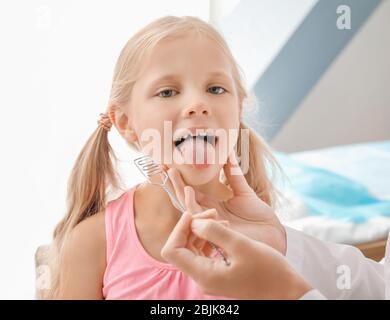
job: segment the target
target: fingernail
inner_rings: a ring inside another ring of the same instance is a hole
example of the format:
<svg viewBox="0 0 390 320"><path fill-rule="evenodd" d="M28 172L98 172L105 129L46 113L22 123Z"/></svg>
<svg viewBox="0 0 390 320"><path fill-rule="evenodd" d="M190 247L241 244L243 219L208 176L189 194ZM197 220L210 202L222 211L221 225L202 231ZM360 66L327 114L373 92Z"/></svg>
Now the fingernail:
<svg viewBox="0 0 390 320"><path fill-rule="evenodd" d="M192 221L191 226L192 230L197 230L203 227L205 222L201 220L196 219Z"/></svg>

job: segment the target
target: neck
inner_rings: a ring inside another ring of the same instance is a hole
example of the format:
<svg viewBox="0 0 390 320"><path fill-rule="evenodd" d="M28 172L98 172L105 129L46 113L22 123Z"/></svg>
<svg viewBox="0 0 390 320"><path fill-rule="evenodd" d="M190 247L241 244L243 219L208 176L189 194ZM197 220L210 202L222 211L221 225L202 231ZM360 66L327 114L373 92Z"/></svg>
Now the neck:
<svg viewBox="0 0 390 320"><path fill-rule="evenodd" d="M211 197L215 199L222 200L226 200L232 197L232 191L224 184L219 181L219 177L217 175L216 177L207 183L202 185L196 186L192 186L196 192L197 191L198 191Z"/></svg>

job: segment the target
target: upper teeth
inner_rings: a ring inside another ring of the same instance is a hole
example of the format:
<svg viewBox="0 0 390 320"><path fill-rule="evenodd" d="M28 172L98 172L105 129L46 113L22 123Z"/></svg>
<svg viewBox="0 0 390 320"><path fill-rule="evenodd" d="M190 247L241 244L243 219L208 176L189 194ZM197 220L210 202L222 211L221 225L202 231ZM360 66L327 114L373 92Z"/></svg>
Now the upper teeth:
<svg viewBox="0 0 390 320"><path fill-rule="evenodd" d="M178 146L185 141L190 138L201 138L213 145L215 144L215 138L217 138L213 135L212 135L205 133L200 133L196 135L193 135L189 134L178 139L174 141L174 143L176 147Z"/></svg>

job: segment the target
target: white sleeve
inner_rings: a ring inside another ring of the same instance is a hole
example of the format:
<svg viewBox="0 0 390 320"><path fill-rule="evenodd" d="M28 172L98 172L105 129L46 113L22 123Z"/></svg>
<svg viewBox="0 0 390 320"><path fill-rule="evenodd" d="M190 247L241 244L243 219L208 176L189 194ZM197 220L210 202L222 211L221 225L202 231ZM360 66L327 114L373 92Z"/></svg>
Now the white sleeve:
<svg viewBox="0 0 390 320"><path fill-rule="evenodd" d="M384 265L364 257L360 250L352 246L322 241L291 228L285 226L287 237L287 247L286 258L292 266L311 286L319 291L328 299L385 299L385 269ZM388 244L386 263L385 261L387 283L386 295L389 299L390 287L389 278L390 260L389 253L390 249Z"/></svg>

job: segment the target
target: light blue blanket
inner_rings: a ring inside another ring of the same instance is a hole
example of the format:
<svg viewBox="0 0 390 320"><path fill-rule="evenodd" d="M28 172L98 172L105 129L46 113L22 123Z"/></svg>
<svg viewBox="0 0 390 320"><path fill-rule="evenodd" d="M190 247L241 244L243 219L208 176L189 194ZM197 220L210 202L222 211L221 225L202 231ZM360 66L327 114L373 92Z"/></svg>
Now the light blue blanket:
<svg viewBox="0 0 390 320"><path fill-rule="evenodd" d="M310 215L320 215L336 219L340 219L357 223L363 223L375 216L390 216L390 200L375 196L362 181L369 181L371 191L375 183L376 178L382 185L386 180L390 190L390 141L360 145L353 145L312 151L296 154L288 154L280 152L274 153L287 176L289 181L288 187L302 199L306 206ZM312 159L325 155L340 159L337 170L330 170L329 165L323 164L309 165L310 161L300 161L296 159ZM378 148L382 153L373 152L368 160L360 163L361 169L354 161L368 148ZM345 175L340 174L343 170L339 163L351 164L345 171L349 173ZM360 172L368 177L362 180ZM383 152L388 152L389 158L383 155ZM350 171L353 163L355 172ZM352 161L345 161L349 156ZM276 185L281 187L280 180ZM350 178L355 176L359 179ZM378 176L378 172L383 174Z"/></svg>

